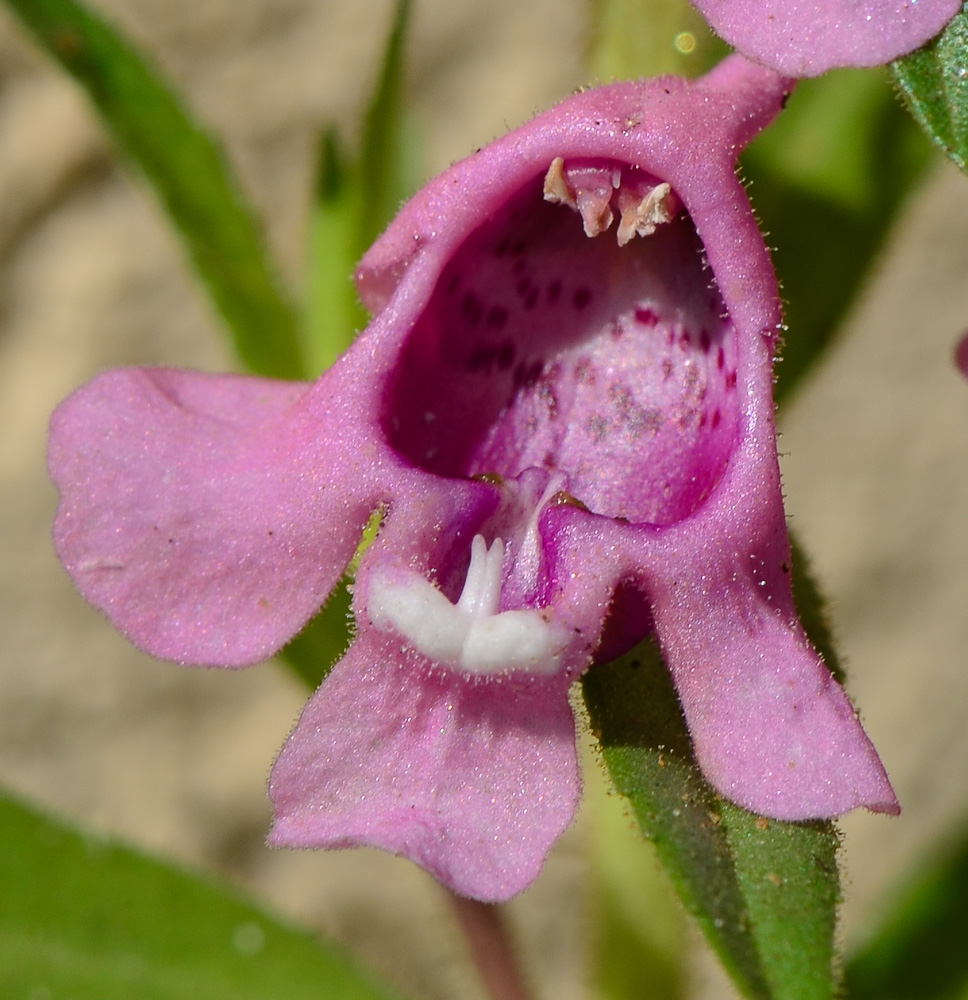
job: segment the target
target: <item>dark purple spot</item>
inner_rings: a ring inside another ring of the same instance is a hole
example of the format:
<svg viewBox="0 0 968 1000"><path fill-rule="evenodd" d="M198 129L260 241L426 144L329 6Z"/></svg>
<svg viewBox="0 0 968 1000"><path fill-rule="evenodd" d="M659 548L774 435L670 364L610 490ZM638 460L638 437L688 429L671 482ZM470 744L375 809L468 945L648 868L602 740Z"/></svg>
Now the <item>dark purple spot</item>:
<svg viewBox="0 0 968 1000"><path fill-rule="evenodd" d="M497 351L497 365L499 370L506 371L510 369L515 357L515 348L512 342L509 340L501 344Z"/></svg>
<svg viewBox="0 0 968 1000"><path fill-rule="evenodd" d="M554 279L549 284L547 289L548 301L549 305L553 305L557 301L560 296L562 288L562 282L558 279Z"/></svg>
<svg viewBox="0 0 968 1000"><path fill-rule="evenodd" d="M721 412L718 407L713 413L711 425L714 430L720 425L721 421Z"/></svg>
<svg viewBox="0 0 968 1000"><path fill-rule="evenodd" d="M486 325L491 328L497 330L503 329L507 322L509 314L508 309L502 306L493 306L488 312L486 319Z"/></svg>
<svg viewBox="0 0 968 1000"><path fill-rule="evenodd" d="M466 320L469 325L476 326L480 321L483 315L484 307L482 303L473 292L467 292L462 300L460 308L460 314L462 318Z"/></svg>
<svg viewBox="0 0 968 1000"><path fill-rule="evenodd" d="M704 411L700 419L699 424L699 429L701 430L705 428L707 424L708 420L708 414Z"/></svg>
<svg viewBox="0 0 968 1000"><path fill-rule="evenodd" d="M675 332L673 329L669 329L667 336L667 342L670 347L675 343L676 336L675 338Z"/></svg>
<svg viewBox="0 0 968 1000"><path fill-rule="evenodd" d="M574 292L572 300L574 307L579 310L583 309L590 303L592 296L591 290L584 286L579 288Z"/></svg>
<svg viewBox="0 0 968 1000"><path fill-rule="evenodd" d="M667 381L672 375L674 367L673 361L669 358L664 358L661 363L661 368L663 381Z"/></svg>
<svg viewBox="0 0 968 1000"><path fill-rule="evenodd" d="M711 339L707 330L703 329L700 334L700 345L703 352L708 354L711 344Z"/></svg>
<svg viewBox="0 0 968 1000"><path fill-rule="evenodd" d="M544 365L543 361L539 359L531 362L521 361L515 368L512 378L514 388L525 388L533 386L541 377Z"/></svg>
<svg viewBox="0 0 968 1000"><path fill-rule="evenodd" d="M460 272L454 272L448 280L445 290L447 294L453 294L459 284L460 278Z"/></svg>
<svg viewBox="0 0 968 1000"><path fill-rule="evenodd" d="M519 256L525 252L527 248L527 243L523 240L516 240L510 247L510 253L515 256Z"/></svg>
<svg viewBox="0 0 968 1000"><path fill-rule="evenodd" d="M634 317L636 322L642 325L650 326L654 326L658 324L659 318L655 311L650 308L640 306L635 308Z"/></svg>
<svg viewBox="0 0 968 1000"><path fill-rule="evenodd" d="M680 336L680 343L683 348L690 348L692 344L692 340L691 335L689 331L684 331Z"/></svg>
<svg viewBox="0 0 968 1000"><path fill-rule="evenodd" d="M537 286L532 286L531 288L525 296L523 304L526 310L531 310L536 306L539 295L539 290Z"/></svg>
<svg viewBox="0 0 968 1000"><path fill-rule="evenodd" d="M727 390L733 390L736 388L737 380L737 375L735 371L726 374L724 382Z"/></svg>
<svg viewBox="0 0 968 1000"><path fill-rule="evenodd" d="M490 373L495 361L495 351L493 347L483 345L479 345L470 354L467 361L466 366L469 371L477 372Z"/></svg>
<svg viewBox="0 0 968 1000"><path fill-rule="evenodd" d="M495 256L502 257L506 255L508 251L510 242L508 238L506 236L500 240L495 249Z"/></svg>
<svg viewBox="0 0 968 1000"><path fill-rule="evenodd" d="M724 350L722 346L719 346L717 352L717 369L722 370L724 366Z"/></svg>

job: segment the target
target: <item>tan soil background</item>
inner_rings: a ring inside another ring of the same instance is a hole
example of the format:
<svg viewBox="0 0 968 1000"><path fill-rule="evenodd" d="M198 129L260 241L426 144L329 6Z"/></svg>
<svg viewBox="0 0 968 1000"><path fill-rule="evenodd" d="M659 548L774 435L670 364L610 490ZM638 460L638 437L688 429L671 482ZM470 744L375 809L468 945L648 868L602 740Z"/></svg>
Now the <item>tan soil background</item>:
<svg viewBox="0 0 968 1000"><path fill-rule="evenodd" d="M219 870L284 911L335 936L421 999L481 996L439 889L411 864L371 851L310 854L269 853L261 844L269 818L263 783L271 760L305 698L298 685L272 664L233 674L181 670L137 654L76 596L49 549L49 525L56 502L43 462L46 420L56 402L96 372L121 363L169 363L215 370L229 365L208 306L186 273L178 247L150 196L119 167L103 132L73 85L33 52L7 16L0 16L0 771L0 780L38 802L186 861ZM898 821L858 814L845 820L847 881L844 936L855 941L898 875L968 806L968 387L950 364L954 340L968 325L968 180L943 166L914 200L828 362L781 417L788 510L833 601L852 691L906 808ZM323 121L350 124L370 83L390 6L380 0L99 0L187 93L201 118L224 139L291 283L298 285L314 136ZM409 90L424 129L427 168L434 172L566 94L583 80L580 59L585 7L576 0L417 0ZM586 823L581 820L556 850L542 878L509 909L540 998L574 1000L585 996L583 933L587 918ZM696 989L710 996L729 990L701 957Z"/></svg>

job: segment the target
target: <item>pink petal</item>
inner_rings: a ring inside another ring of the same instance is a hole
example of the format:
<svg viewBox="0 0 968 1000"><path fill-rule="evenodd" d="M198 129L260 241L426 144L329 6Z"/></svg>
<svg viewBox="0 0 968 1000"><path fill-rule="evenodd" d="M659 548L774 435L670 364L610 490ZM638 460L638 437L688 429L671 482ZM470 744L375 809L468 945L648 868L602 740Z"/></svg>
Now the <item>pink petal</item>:
<svg viewBox="0 0 968 1000"><path fill-rule="evenodd" d="M54 531L56 550L84 596L107 615L132 641L153 655L183 662L236 666L264 659L289 639L320 606L351 557L374 501L352 485L364 481L320 445L320 428L300 408L308 386L240 376L213 376L169 369L111 371L80 389L60 406L52 418L49 454L50 472L62 495Z"/></svg>
<svg viewBox="0 0 968 1000"><path fill-rule="evenodd" d="M360 636L308 704L274 767L269 786L277 817L269 840L274 846L317 847L377 846L412 859L459 893L487 901L506 900L534 880L550 847L573 819L580 792L574 725L565 687L560 678L475 682L450 671L433 670L427 662L402 649L398 641L371 630Z"/></svg>
<svg viewBox="0 0 968 1000"><path fill-rule="evenodd" d="M869 67L884 64L919 47L935 36L961 10L962 0L693 0L694 4L723 38L746 56L789 76L812 77L837 67Z"/></svg>
<svg viewBox="0 0 968 1000"><path fill-rule="evenodd" d="M670 668L681 699L700 767L713 785L728 798L753 811L787 821L838 815L862 805L876 812L898 813L900 809L883 767L841 686L836 682L808 642L791 610L774 607L767 598L755 603L742 585L719 584L698 588L679 587L674 606L656 614ZM702 630L687 627L700 608L705 617Z"/></svg>

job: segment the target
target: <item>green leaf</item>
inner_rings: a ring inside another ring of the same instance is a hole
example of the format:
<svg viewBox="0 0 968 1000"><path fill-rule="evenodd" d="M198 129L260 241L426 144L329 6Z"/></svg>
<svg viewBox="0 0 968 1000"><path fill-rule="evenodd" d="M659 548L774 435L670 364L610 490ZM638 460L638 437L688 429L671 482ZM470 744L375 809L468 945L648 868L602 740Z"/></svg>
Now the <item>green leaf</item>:
<svg viewBox="0 0 968 1000"><path fill-rule="evenodd" d="M874 936L853 956L846 969L847 996L854 1000L947 1000L968 994L968 894L968 825L962 823L956 838L939 851L928 854L932 860L902 887L890 894L886 917Z"/></svg>
<svg viewBox="0 0 968 1000"><path fill-rule="evenodd" d="M592 915L588 922L590 942L590 982L597 1000L641 1000L644 982L648 984L648 1000L679 1000L686 995L684 923L682 909L659 865L653 845L644 842L621 797L613 793L605 775L592 773L586 775L583 809L590 815L593 832L591 856L592 894Z"/></svg>
<svg viewBox="0 0 968 1000"><path fill-rule="evenodd" d="M362 556L375 539L383 522L385 511L381 508L373 512L364 530L360 543L346 572L319 613L278 653L288 666L314 691L346 650L352 637L354 622L351 607L351 595L352 585Z"/></svg>
<svg viewBox="0 0 968 1000"><path fill-rule="evenodd" d="M308 933L291 928L207 878L184 873L133 850L71 829L6 796L0 800L0 965L0 994L7 1000L132 1000L212 1000L217 997L232 1000L317 1000L321 997L338 997L342 1000L387 1000L394 995L357 969L340 951Z"/></svg>
<svg viewBox="0 0 968 1000"><path fill-rule="evenodd" d="M353 272L359 256L358 224L359 208L359 185L354 183L353 166L348 164L336 130L330 127L322 135L318 149L316 191L309 224L307 305L303 330L304 351L311 371L315 376L330 367L349 346L367 321L367 314L359 300L353 280Z"/></svg>
<svg viewBox="0 0 968 1000"><path fill-rule="evenodd" d="M412 0L398 0L377 85L367 112L359 167L363 194L359 235L361 250L365 250L382 231L399 208L400 199L406 195L402 161L404 156L403 110L404 46Z"/></svg>
<svg viewBox="0 0 968 1000"><path fill-rule="evenodd" d="M593 731L601 745L602 757L617 790L629 800L644 837L653 844L676 889L742 993L757 1000L829 1000L835 994L833 938L839 899L838 836L831 822L788 823L756 816L723 799L708 784L697 767L675 690L657 645L650 639L619 660L590 670L581 681ZM804 624L833 671L840 673L823 613L822 601L802 559L794 572L795 596ZM652 961L652 951L644 951L643 961Z"/></svg>
<svg viewBox="0 0 968 1000"><path fill-rule="evenodd" d="M304 367L299 352L296 319L279 284L275 268L269 261L263 234L219 148L192 119L179 100L142 55L109 24L75 0L6 0L39 43L81 83L128 155L141 168L182 237L208 292L230 327L238 355L251 370L278 377L303 377Z"/></svg>
<svg viewBox="0 0 968 1000"><path fill-rule="evenodd" d="M336 662L345 653L352 636L353 618L351 608L351 594L349 589L353 579L348 575L342 578L322 609L310 621L279 653L310 690L314 690L320 685Z"/></svg>
<svg viewBox="0 0 968 1000"><path fill-rule="evenodd" d="M909 193L932 161L930 146L898 103L884 71L842 70L799 83L783 113L750 147L742 158L743 174L750 183L750 196L771 247L782 288L788 332L777 374L776 396L779 401L792 391L830 341L862 284Z"/></svg>
<svg viewBox="0 0 968 1000"><path fill-rule="evenodd" d="M592 724L601 744L603 757L618 791L629 799L644 836L653 843L683 902L698 922L741 993L759 1000L828 1000L833 994L833 935L839 888L836 860L837 837L830 823L787 823L759 818L722 799L709 787L696 766L676 696L657 648L649 641L624 658L588 671L582 684Z"/></svg>
<svg viewBox="0 0 968 1000"><path fill-rule="evenodd" d="M968 6L948 24L937 38L919 50L895 62L892 66L895 77L914 117L927 134L963 171L968 172Z"/></svg>
<svg viewBox="0 0 968 1000"><path fill-rule="evenodd" d="M335 128L325 130L319 143L315 197L309 227L308 270L308 302L303 333L304 350L313 376L333 364L367 322L367 315L360 302L352 278L357 262L395 214L402 200L412 192L414 173L408 141L411 126L403 104L404 46L410 13L410 0L398 0L377 82L366 113L359 157L355 161L346 154Z"/></svg>
<svg viewBox="0 0 968 1000"><path fill-rule="evenodd" d="M792 554L792 584L798 616L814 647L821 655L827 667L839 682L844 683L845 674L835 647L826 600L820 590L812 573L809 560L797 536L791 530L790 535Z"/></svg>
<svg viewBox="0 0 968 1000"><path fill-rule="evenodd" d="M702 16L685 0L590 0L591 40L587 62L595 78L605 81L671 73L696 77L709 69L728 52L728 47L710 30Z"/></svg>

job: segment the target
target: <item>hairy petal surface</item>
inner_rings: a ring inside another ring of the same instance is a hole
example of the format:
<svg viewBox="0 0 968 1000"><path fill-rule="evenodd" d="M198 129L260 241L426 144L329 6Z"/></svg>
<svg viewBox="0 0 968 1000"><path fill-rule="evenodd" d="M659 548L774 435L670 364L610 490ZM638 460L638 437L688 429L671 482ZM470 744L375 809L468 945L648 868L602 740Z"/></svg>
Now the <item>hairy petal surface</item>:
<svg viewBox="0 0 968 1000"><path fill-rule="evenodd" d="M437 668L390 637L370 630L358 638L309 703L273 769L270 788L276 816L269 842L277 845L307 847L376 846L411 858L457 892L486 901L504 900L527 886L536 876L552 843L572 820L580 791L573 719L562 678L473 679Z"/></svg>
<svg viewBox="0 0 968 1000"><path fill-rule="evenodd" d="M789 76L812 77L837 67L869 67L885 64L920 47L940 32L962 7L962 0L693 0L694 4L723 38L746 56Z"/></svg>
<svg viewBox="0 0 968 1000"><path fill-rule="evenodd" d="M728 577L711 572L698 579L680 580L665 593L668 601L655 609L657 626L693 740L697 759L709 781L725 796L757 813L789 821L840 815L861 805L878 812L899 813L897 801L882 765L844 691L817 656L775 581L766 578L775 572L748 558L739 557ZM705 622L701 631L687 625L701 609Z"/></svg>
<svg viewBox="0 0 968 1000"><path fill-rule="evenodd" d="M375 500L363 472L337 452L321 449L315 436L339 417L339 412L310 413L305 404L308 385L237 376L212 376L170 369L132 369L107 373L76 392L53 414L48 465L62 496L53 533L58 554L85 597L104 612L136 644L153 655L182 662L236 666L259 661L276 651L318 609L351 557Z"/></svg>

